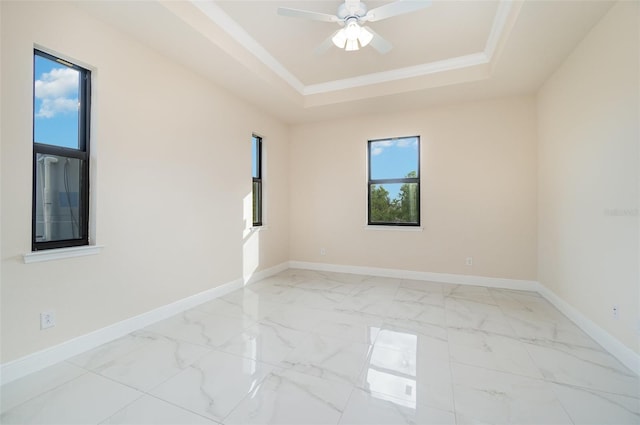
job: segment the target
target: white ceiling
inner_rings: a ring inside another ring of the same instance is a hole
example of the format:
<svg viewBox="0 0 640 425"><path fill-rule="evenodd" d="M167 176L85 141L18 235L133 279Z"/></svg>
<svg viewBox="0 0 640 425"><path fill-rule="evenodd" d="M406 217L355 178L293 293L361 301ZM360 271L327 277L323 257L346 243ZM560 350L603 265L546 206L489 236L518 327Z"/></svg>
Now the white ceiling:
<svg viewBox="0 0 640 425"><path fill-rule="evenodd" d="M341 0L275 1L271 0L195 1L123 1L105 0L88 2L80 0L78 6L100 19L130 34L142 42L185 65L277 117L291 123L365 114L399 111L468 100L534 93L546 79L612 5L611 1L542 1L538 0L516 1L501 0L433 1L430 7L415 12L367 24L395 46L389 53L382 55L369 46L355 52L347 52L333 47L320 56L313 50L339 28L336 24L279 16L276 9L281 6L335 14ZM385 4L390 1L364 0L369 9Z"/></svg>

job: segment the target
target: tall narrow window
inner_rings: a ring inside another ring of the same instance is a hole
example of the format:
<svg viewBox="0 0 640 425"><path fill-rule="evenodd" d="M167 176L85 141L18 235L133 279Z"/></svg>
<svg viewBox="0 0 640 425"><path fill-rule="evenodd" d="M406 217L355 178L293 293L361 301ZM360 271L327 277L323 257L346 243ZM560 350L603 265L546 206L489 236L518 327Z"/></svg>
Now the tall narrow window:
<svg viewBox="0 0 640 425"><path fill-rule="evenodd" d="M91 74L88 70L38 50L34 50L33 135L33 184L32 207L32 251L39 250L88 245L89 189L89 137Z"/></svg>
<svg viewBox="0 0 640 425"><path fill-rule="evenodd" d="M261 226L263 221L262 212L263 211L262 202L263 197L262 194L262 138L253 134L252 139L252 166L253 188L252 190L253 194L253 226Z"/></svg>
<svg viewBox="0 0 640 425"><path fill-rule="evenodd" d="M420 140L418 136L410 137L368 141L368 225L374 225L420 226L420 220L420 160Z"/></svg>

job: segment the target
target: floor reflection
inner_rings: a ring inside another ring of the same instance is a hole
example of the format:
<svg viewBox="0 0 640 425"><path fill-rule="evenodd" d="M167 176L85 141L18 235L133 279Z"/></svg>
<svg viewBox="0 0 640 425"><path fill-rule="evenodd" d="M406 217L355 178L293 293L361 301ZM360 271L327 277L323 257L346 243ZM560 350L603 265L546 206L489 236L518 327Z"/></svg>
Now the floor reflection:
<svg viewBox="0 0 640 425"><path fill-rule="evenodd" d="M382 339L385 344L374 345L368 362L366 374L366 385L372 396L379 399L389 401L402 406L415 409L417 393L416 382L416 363L418 335L385 329L381 330L373 327L372 331L379 331L378 340Z"/></svg>

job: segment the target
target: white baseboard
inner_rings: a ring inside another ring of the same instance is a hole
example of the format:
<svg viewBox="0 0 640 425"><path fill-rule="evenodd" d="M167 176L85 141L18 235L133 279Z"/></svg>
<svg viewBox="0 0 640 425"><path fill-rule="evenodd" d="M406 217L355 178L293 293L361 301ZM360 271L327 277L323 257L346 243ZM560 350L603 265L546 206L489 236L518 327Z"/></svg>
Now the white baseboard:
<svg viewBox="0 0 640 425"><path fill-rule="evenodd" d="M289 261L289 268L296 268L320 271L325 271L386 277L432 281L437 282L456 284L481 286L508 289L534 291L538 292L539 283L535 281L513 279L497 278L469 275L452 274L391 269L370 267L339 265L332 264L294 261Z"/></svg>
<svg viewBox="0 0 640 425"><path fill-rule="evenodd" d="M325 271L367 275L432 281L446 283L482 286L507 289L532 291L540 294L606 350L637 375L640 375L640 355L623 344L609 333L593 322L548 288L536 281L484 277L480 276L450 274L367 267L295 261L289 261L290 268L296 268L320 271Z"/></svg>
<svg viewBox="0 0 640 425"><path fill-rule="evenodd" d="M544 285L540 284L539 293L579 327L606 350L637 375L640 375L640 354L635 352L585 316L559 296Z"/></svg>
<svg viewBox="0 0 640 425"><path fill-rule="evenodd" d="M207 290L172 303L80 336L48 348L0 365L0 385L2 385L70 358L157 322L234 291L252 283L270 276L288 268L288 262L281 264Z"/></svg>
<svg viewBox="0 0 640 425"><path fill-rule="evenodd" d="M267 269L256 272L251 273L250 275L244 276L244 284L249 285L261 280L279 273L286 270L290 267L288 262L284 262L282 263Z"/></svg>

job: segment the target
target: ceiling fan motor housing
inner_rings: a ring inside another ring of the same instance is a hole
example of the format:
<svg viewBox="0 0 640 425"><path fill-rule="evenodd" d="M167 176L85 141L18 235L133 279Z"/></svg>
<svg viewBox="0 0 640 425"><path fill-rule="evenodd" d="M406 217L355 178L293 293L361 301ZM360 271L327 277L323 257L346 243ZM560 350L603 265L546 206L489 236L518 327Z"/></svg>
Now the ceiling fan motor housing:
<svg viewBox="0 0 640 425"><path fill-rule="evenodd" d="M355 17L359 19L365 16L367 12L367 7L363 2L357 1L352 1L348 0L339 6L338 10L337 15L340 19L345 20L350 17Z"/></svg>

